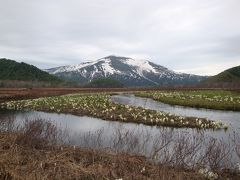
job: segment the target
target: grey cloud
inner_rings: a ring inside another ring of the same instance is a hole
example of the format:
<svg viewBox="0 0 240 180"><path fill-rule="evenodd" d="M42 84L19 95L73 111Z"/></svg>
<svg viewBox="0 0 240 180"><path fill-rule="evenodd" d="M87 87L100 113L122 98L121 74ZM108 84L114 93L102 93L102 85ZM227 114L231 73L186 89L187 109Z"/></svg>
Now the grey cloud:
<svg viewBox="0 0 240 180"><path fill-rule="evenodd" d="M186 70L186 72L193 72L199 74L215 74L226 68L240 64L240 23L237 18L240 17L240 0L234 0L223 1L215 0L184 0L180 1L176 0L165 1L161 0L151 0L147 1L141 0L107 0L109 1L101 0L44 0L40 1L34 0L7 0L9 1L0 0L0 56L28 62L41 68L45 68L54 66L79 63L86 60L94 60L112 54L142 59L146 58L169 68L177 70ZM222 64L219 68L212 69L216 63Z"/></svg>

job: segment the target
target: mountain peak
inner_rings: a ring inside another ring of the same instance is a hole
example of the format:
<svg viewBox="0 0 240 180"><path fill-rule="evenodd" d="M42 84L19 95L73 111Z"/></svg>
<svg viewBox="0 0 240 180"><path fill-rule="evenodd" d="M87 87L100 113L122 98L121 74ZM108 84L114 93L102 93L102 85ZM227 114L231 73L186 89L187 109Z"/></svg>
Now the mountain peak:
<svg viewBox="0 0 240 180"><path fill-rule="evenodd" d="M86 83L94 79L99 78L110 78L118 80L127 86L141 86L164 85L169 85L190 84L197 83L203 77L186 74L181 74L177 73L164 67L151 62L147 60L139 60L127 57L118 56L114 55L112 55L93 61L82 63L77 65L54 68L46 70L48 72L67 79L78 81L82 83Z"/></svg>
<svg viewBox="0 0 240 180"><path fill-rule="evenodd" d="M115 60L127 59L131 59L131 58L120 56L112 55L110 55L101 59L109 59L114 61Z"/></svg>

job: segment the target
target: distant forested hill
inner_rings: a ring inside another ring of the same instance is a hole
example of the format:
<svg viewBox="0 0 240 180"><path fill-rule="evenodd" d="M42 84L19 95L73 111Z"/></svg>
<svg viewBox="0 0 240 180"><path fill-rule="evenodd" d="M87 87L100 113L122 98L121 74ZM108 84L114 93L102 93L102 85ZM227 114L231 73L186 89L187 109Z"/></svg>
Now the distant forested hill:
<svg viewBox="0 0 240 180"><path fill-rule="evenodd" d="M34 86L49 86L56 85L64 83L64 81L55 76L43 71L32 65L27 64L22 62L20 63L16 62L16 61L3 58L1 58L0 61L0 86L3 87L11 85L9 86L13 87L16 86L16 87L20 86L24 86L25 83L29 86L33 85Z"/></svg>
<svg viewBox="0 0 240 180"><path fill-rule="evenodd" d="M212 85L217 86L230 86L228 87L235 86L239 86L240 84L240 66L236 66L236 67L231 68L224 71L203 81L200 83L202 84L210 86Z"/></svg>
<svg viewBox="0 0 240 180"><path fill-rule="evenodd" d="M3 80L17 80L36 81L34 80L43 81L52 81L59 82L61 81L58 77L51 75L48 73L39 69L36 67L35 66L24 63L23 62L19 63L15 61L7 59L0 59L0 79Z"/></svg>

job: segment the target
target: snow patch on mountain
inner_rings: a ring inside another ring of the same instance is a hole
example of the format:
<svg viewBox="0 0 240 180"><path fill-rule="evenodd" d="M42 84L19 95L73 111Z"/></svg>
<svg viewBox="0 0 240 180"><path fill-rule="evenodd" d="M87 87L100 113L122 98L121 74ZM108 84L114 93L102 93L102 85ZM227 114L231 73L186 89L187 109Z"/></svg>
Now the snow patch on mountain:
<svg viewBox="0 0 240 180"><path fill-rule="evenodd" d="M109 59L100 59L104 62L101 64L101 66L102 67L105 77L108 75L115 74L121 74L121 71L117 70L113 68L111 63L111 59L107 58Z"/></svg>
<svg viewBox="0 0 240 180"><path fill-rule="evenodd" d="M65 72L72 72L76 71L81 72L81 68L82 69L86 67L91 66L99 62L100 61L101 61L101 59L99 60L87 62L82 63L75 65L64 66L57 68L56 69L56 70L50 73L55 74Z"/></svg>
<svg viewBox="0 0 240 180"><path fill-rule="evenodd" d="M129 58L130 59L123 60L123 63L125 60L125 63L131 66L132 66L136 67L139 71L137 72L141 72L145 71L150 72L157 73L157 72L154 67L151 66L148 61L141 60L137 60Z"/></svg>

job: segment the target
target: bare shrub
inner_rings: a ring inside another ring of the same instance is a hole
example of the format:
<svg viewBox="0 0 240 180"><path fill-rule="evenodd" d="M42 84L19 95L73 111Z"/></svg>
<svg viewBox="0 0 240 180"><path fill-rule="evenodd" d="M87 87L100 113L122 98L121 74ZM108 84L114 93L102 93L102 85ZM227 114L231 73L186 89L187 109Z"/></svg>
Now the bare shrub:
<svg viewBox="0 0 240 180"><path fill-rule="evenodd" d="M0 132L11 132L15 131L17 127L16 128L15 121L15 117L11 116L9 116L1 115L0 118Z"/></svg>
<svg viewBox="0 0 240 180"><path fill-rule="evenodd" d="M20 132L16 139L16 143L21 145L25 145L33 148L37 148L37 149L45 147L48 145L55 145L59 142L61 142L63 137L64 133L53 124L51 122L41 119L30 120L26 119L22 127L19 131Z"/></svg>
<svg viewBox="0 0 240 180"><path fill-rule="evenodd" d="M240 160L240 134L235 132L233 136L233 142L235 145L235 150L238 157Z"/></svg>
<svg viewBox="0 0 240 180"><path fill-rule="evenodd" d="M228 163L231 162L231 156L233 151L232 150L230 144L227 143L222 140L217 140L213 138L211 138L208 143L205 149L205 153L203 157L205 158L204 160L204 164L209 166L212 169L218 169L225 168L229 168L230 164Z"/></svg>
<svg viewBox="0 0 240 180"><path fill-rule="evenodd" d="M7 171L4 166L0 165L0 179L5 180L12 180L13 179L12 175L8 172Z"/></svg>
<svg viewBox="0 0 240 180"><path fill-rule="evenodd" d="M81 147L90 148L99 149L103 147L103 141L102 137L103 129L100 129L96 131L97 132L91 133L92 132L81 133L77 136L79 136L78 140L78 144L79 142Z"/></svg>
<svg viewBox="0 0 240 180"><path fill-rule="evenodd" d="M213 170L228 169L232 167L232 155L234 150L230 144L223 140L209 137L202 132L182 133L174 133L174 131L168 128L159 130L159 132L153 135L143 129L130 131L120 126L118 127L114 127L114 135L106 139L103 129L99 130L94 133L89 132L80 134L78 138L81 142L80 146L81 146L93 149L103 149L107 148L117 153L125 152L130 154L143 155L150 159L155 163L158 163L170 166L175 166L190 169L199 169L205 167L207 167Z"/></svg>

